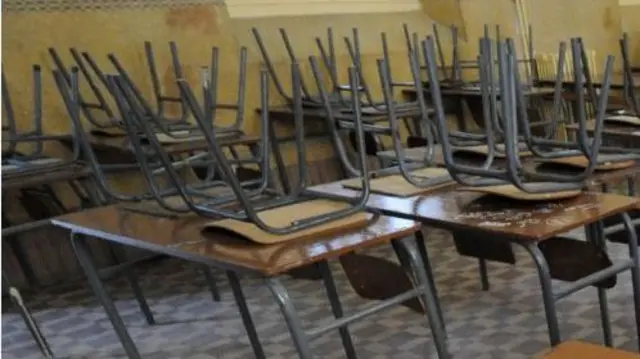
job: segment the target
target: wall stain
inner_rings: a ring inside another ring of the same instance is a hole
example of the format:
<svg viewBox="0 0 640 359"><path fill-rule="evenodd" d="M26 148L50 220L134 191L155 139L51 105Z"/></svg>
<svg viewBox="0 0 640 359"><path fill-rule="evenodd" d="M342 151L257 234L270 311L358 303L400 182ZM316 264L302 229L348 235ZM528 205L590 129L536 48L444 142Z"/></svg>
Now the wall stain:
<svg viewBox="0 0 640 359"><path fill-rule="evenodd" d="M607 7L603 13L603 24L604 28L608 30L613 28L614 24L614 17L613 10L611 7Z"/></svg>
<svg viewBox="0 0 640 359"><path fill-rule="evenodd" d="M216 5L206 5L198 5L168 9L166 13L165 22L171 28L178 30L190 30L202 31L203 34L210 35L216 35L219 31L219 13Z"/></svg>

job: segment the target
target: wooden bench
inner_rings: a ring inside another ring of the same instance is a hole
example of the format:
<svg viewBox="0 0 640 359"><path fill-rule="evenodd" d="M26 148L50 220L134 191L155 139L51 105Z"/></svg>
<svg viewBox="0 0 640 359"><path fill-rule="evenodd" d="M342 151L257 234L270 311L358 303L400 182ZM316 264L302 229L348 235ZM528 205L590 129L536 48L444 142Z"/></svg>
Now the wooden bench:
<svg viewBox="0 0 640 359"><path fill-rule="evenodd" d="M640 359L640 354L610 348L595 344L577 341L567 341L557 346L550 351L538 357L540 359Z"/></svg>

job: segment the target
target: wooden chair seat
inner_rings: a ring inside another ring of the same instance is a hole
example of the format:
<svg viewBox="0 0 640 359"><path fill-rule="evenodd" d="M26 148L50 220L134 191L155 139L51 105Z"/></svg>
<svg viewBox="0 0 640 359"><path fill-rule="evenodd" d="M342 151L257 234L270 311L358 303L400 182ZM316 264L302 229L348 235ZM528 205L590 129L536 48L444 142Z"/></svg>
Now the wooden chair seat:
<svg viewBox="0 0 640 359"><path fill-rule="evenodd" d="M557 346L549 352L539 357L541 359L640 359L640 354L610 348L595 344L577 341L567 341Z"/></svg>

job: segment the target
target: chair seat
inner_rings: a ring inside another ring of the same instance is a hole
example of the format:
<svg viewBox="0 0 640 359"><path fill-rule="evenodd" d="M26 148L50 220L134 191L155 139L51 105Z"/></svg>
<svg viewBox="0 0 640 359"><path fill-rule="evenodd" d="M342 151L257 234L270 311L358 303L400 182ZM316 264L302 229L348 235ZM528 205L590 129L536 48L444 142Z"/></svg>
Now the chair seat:
<svg viewBox="0 0 640 359"><path fill-rule="evenodd" d="M557 346L549 352L539 358L542 359L640 359L640 354L610 348L595 344L577 341L567 341Z"/></svg>

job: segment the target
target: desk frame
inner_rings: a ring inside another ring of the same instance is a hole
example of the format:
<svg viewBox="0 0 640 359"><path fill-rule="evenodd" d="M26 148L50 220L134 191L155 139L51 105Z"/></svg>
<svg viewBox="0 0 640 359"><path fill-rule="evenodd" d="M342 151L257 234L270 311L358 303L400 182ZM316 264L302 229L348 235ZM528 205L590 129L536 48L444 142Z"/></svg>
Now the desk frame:
<svg viewBox="0 0 640 359"><path fill-rule="evenodd" d="M403 267L415 281L414 288L404 293L366 307L353 314L345 316L328 263L324 260L316 263L321 272L335 321L305 331L288 292L278 276L262 276L265 285L269 288L285 319L295 346L301 359L312 359L312 355L309 342L312 338L338 328L347 358L356 359L355 350L347 326L351 323L377 313L415 297L423 302L438 354L440 359L449 359L446 329L435 290L430 266L423 261L423 256L414 242L414 238L391 239L390 241ZM76 254L92 288L106 312L129 358L136 359L141 357L99 275L88 248L87 241L89 237L109 241L111 236L98 234L87 227L71 231L70 239ZM259 359L266 359L261 345L236 272L255 273L249 269L235 268L209 260L192 258L193 261L213 267L220 267L225 270L230 282L235 301L238 307L255 356ZM176 252L176 256L184 259Z"/></svg>
<svg viewBox="0 0 640 359"><path fill-rule="evenodd" d="M519 245L524 248L534 261L541 287L543 302L548 329L549 338L551 346L556 346L561 342L561 338L556 307L556 302L565 297L587 287L625 271L629 270L632 275L632 281L636 321L637 341L640 349L640 257L638 249L638 237L632 221L628 213L613 213L622 216L625 228L629 234L629 258L621 263L616 264L575 281L554 292L549 266L544 255L538 246L539 241L514 238L496 233L491 237L509 243ZM383 215L406 219L420 222L427 226L443 229L449 231L455 231L457 226L453 224L431 220L420 215L403 213L388 208L366 205L369 210L381 212ZM605 289L598 289L598 292L605 344L612 347L612 337ZM602 247L605 243L604 228L601 221L605 218L600 218L584 225L588 240ZM317 190L322 193L331 193L331 190ZM481 267L481 275L486 274ZM489 230L482 231L485 235ZM582 224L573 228L579 228ZM471 232L471 229L464 229Z"/></svg>

